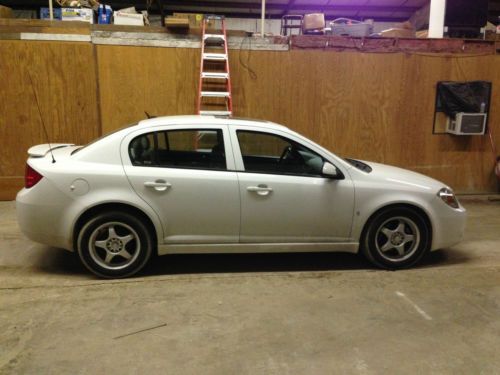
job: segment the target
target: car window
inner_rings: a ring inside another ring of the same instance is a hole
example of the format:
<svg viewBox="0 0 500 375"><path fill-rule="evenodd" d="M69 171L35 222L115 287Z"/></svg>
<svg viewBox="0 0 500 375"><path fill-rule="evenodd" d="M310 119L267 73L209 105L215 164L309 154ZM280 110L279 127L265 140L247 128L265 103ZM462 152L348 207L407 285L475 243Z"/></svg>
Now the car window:
<svg viewBox="0 0 500 375"><path fill-rule="evenodd" d="M291 174L298 175L321 176L324 160L321 156L298 143L283 137L274 134L250 131L237 131L237 134L244 165L245 171L261 173Z"/></svg>
<svg viewBox="0 0 500 375"><path fill-rule="evenodd" d="M206 129L208 130L190 129L188 130L178 130L162 131L144 134L135 138L130 142L129 149L129 154L133 165L140 166L186 168L226 170L226 161L222 130Z"/></svg>

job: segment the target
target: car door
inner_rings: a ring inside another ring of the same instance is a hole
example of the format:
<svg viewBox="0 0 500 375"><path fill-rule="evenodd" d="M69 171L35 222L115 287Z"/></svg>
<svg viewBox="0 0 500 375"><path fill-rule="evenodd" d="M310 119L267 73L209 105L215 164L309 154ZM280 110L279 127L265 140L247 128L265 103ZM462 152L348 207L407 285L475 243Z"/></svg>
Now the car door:
<svg viewBox="0 0 500 375"><path fill-rule="evenodd" d="M239 218L240 202L237 175L234 171L234 162L227 127L211 125L200 127L177 125L151 131L140 131L127 137L122 144L122 156L124 163L125 172L135 192L156 211L162 222L164 233L164 243L169 244L206 243L237 243L239 239Z"/></svg>
<svg viewBox="0 0 500 375"><path fill-rule="evenodd" d="M240 186L241 214L240 242L253 243L266 243L343 242L349 239L353 216L354 190L352 182L346 172L339 169L344 175L344 179L335 179L327 178L322 175L322 167L326 158L311 149L314 144L304 145L301 140L281 131L264 128L230 127L232 141Z"/></svg>

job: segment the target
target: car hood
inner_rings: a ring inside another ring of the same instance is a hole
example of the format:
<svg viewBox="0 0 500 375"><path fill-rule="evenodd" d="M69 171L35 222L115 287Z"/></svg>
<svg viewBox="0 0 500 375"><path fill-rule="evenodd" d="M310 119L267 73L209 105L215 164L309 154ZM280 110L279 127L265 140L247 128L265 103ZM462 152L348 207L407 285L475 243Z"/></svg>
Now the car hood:
<svg viewBox="0 0 500 375"><path fill-rule="evenodd" d="M422 174L401 168L396 167L383 164L366 161L362 161L369 165L372 169L370 176L383 181L389 183L401 186L401 187L417 189L419 190L436 191L446 186L446 184Z"/></svg>

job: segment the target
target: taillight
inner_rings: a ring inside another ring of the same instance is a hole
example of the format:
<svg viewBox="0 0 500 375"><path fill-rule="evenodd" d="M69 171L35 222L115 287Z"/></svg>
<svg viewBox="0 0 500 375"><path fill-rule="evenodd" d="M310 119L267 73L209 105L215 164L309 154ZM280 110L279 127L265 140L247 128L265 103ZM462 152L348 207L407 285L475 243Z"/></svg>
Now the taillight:
<svg viewBox="0 0 500 375"><path fill-rule="evenodd" d="M43 177L43 176L27 164L26 163L25 178L25 188L30 188L37 184Z"/></svg>

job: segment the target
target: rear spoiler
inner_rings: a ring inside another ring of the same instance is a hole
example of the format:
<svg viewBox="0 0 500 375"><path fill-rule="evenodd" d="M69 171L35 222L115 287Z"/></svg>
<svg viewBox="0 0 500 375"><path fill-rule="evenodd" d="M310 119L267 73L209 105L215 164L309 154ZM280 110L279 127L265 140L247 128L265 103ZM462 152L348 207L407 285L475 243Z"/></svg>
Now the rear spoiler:
<svg viewBox="0 0 500 375"><path fill-rule="evenodd" d="M54 143L50 144L42 144L34 146L30 148L29 147L28 153L29 157L36 158L40 158L44 157L51 151L62 148L70 146L74 146L74 144L62 143Z"/></svg>

